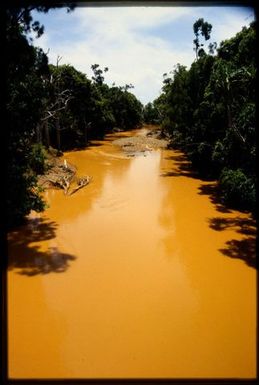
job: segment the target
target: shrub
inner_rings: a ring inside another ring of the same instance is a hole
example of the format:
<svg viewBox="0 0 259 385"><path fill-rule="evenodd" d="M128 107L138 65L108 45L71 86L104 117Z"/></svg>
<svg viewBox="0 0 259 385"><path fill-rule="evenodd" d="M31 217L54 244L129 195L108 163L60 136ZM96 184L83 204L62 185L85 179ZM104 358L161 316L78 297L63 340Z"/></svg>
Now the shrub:
<svg viewBox="0 0 259 385"><path fill-rule="evenodd" d="M256 197L255 182L254 178L246 176L241 169L233 170L224 168L220 175L219 181L219 185L223 200L227 203L233 207L245 209L250 210L255 214L255 205Z"/></svg>
<svg viewBox="0 0 259 385"><path fill-rule="evenodd" d="M29 155L29 163L32 170L37 174L42 174L47 170L46 159L46 151L43 145L38 143L32 145L30 154Z"/></svg>

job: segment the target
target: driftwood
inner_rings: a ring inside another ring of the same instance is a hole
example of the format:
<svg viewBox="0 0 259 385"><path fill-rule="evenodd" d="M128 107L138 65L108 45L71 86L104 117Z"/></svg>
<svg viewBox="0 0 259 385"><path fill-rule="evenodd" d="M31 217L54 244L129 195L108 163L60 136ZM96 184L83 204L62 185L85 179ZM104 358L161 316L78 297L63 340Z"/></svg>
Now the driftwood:
<svg viewBox="0 0 259 385"><path fill-rule="evenodd" d="M65 194L67 194L68 190L70 186L70 184L69 177L64 176L61 180L62 182Z"/></svg>
<svg viewBox="0 0 259 385"><path fill-rule="evenodd" d="M66 176L64 178L64 176L57 179L54 179L50 177L49 176L47 181L52 183L55 186L64 190L65 195L69 195L69 196L73 194L80 189L89 184L92 179L92 177L88 176L79 178L77 182L77 186L75 187L70 191L69 191L71 183L71 180L69 180L70 178Z"/></svg>
<svg viewBox="0 0 259 385"><path fill-rule="evenodd" d="M70 175L72 176L62 176L58 178L54 178L50 176L48 176L47 181L52 183L55 186L64 189L65 194L67 194L68 190L70 186L71 180L72 180L74 175Z"/></svg>
<svg viewBox="0 0 259 385"><path fill-rule="evenodd" d="M65 195L71 195L88 184L89 184L93 177L88 176L77 177L76 173L76 168L65 160L64 159L64 163L58 162L52 166L48 172L40 177L40 185L42 186L47 183L51 186L63 189ZM72 183L77 185L72 189Z"/></svg>
<svg viewBox="0 0 259 385"><path fill-rule="evenodd" d="M77 182L77 186L73 188L73 190L69 192L68 196L69 195L70 195L74 194L74 193L88 184L89 184L92 179L90 176L85 176L87 177L79 178Z"/></svg>

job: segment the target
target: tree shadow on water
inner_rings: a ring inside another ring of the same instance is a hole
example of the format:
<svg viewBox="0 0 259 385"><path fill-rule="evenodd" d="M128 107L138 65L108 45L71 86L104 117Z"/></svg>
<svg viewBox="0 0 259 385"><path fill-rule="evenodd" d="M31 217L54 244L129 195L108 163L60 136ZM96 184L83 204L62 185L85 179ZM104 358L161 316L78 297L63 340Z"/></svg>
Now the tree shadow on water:
<svg viewBox="0 0 259 385"><path fill-rule="evenodd" d="M214 181L213 182L206 184L202 184L199 188L199 195L208 195L210 200L214 206L215 206L217 211L224 213L230 213L233 211L232 210L226 207L222 201L217 183L218 182Z"/></svg>
<svg viewBox="0 0 259 385"><path fill-rule="evenodd" d="M211 181L212 179L211 177L203 175L196 170L195 169L192 165L192 163L190 162L185 154L179 152L179 153L175 150L175 154L167 157L164 159L167 160L172 161L172 168L161 173L160 176L165 177L178 177L183 176L204 181Z"/></svg>
<svg viewBox="0 0 259 385"><path fill-rule="evenodd" d="M183 176L192 178L199 179L198 171L197 173L192 167L190 162L188 161L186 156L181 154L182 155L172 155L168 157L166 157L166 160L173 161L172 168L162 173L160 176L165 177L178 177Z"/></svg>
<svg viewBox="0 0 259 385"><path fill-rule="evenodd" d="M210 228L216 231L220 231L231 230L243 235L243 239L239 240L235 239L226 242L224 248L218 250L224 255L233 258L237 258L242 260L250 267L256 268L256 221L251 217L243 217L237 216L235 217L216 217L208 219ZM217 182L213 182L206 184L202 184L199 188L199 195L208 195L210 200L213 204L218 212L225 213L223 214L233 213L233 211L225 206L221 199Z"/></svg>
<svg viewBox="0 0 259 385"><path fill-rule="evenodd" d="M241 259L249 266L255 268L257 267L256 258L256 243L254 238L253 237L249 237L241 240L233 240L226 242L226 248L220 249L220 252L228 257Z"/></svg>
<svg viewBox="0 0 259 385"><path fill-rule="evenodd" d="M213 230L220 231L228 230L233 230L240 234L244 235L244 239L238 240L234 239L226 242L225 246L226 247L218 250L224 255L233 258L237 258L242 260L249 266L255 268L257 267L256 262L256 223L254 219L250 218L240 218L242 217L228 218L217 217L209 219L209 225Z"/></svg>
<svg viewBox="0 0 259 385"><path fill-rule="evenodd" d="M225 243L224 248L218 249L222 254L229 257L241 259L249 266L255 268L257 267L256 260L256 221L248 215L245 219L240 216L232 217L216 217L209 219L209 225L213 230L218 231L231 230L243 235L242 239L236 239L230 240ZM191 163L187 159L186 155L176 152L174 154L166 158L166 160L172 161L174 168L165 171L161 176L166 177L186 176L191 178L198 179L202 182L198 189L198 195L207 195L209 199L219 213L228 214L236 213L230 208L226 207L221 197L217 181L213 178L200 176L196 171L192 169ZM248 212L239 208L238 211L248 214Z"/></svg>
<svg viewBox="0 0 259 385"><path fill-rule="evenodd" d="M34 218L28 220L27 224L18 230L10 232L8 236L8 270L15 270L19 274L29 276L34 276L40 274L57 273L61 273L66 271L70 265L70 262L77 258L73 255L60 252L57 247L50 247L45 251L41 251L39 246L31 245L32 242L38 242L50 240L56 238L56 223L40 218Z"/></svg>
<svg viewBox="0 0 259 385"><path fill-rule="evenodd" d="M237 232L245 235L256 236L256 225L255 221L251 218L243 218L239 217L231 218L215 217L210 219L209 220L209 225L212 229L217 231L221 231L229 229L237 231Z"/></svg>

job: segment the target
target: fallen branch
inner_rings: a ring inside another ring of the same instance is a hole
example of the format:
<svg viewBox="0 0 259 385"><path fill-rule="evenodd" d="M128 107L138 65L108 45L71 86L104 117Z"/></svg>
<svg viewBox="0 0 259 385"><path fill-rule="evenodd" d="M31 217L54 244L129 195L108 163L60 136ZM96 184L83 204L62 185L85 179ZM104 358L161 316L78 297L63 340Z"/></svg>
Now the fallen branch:
<svg viewBox="0 0 259 385"><path fill-rule="evenodd" d="M68 192L69 186L70 188L70 184L69 177L67 176L63 176L65 177L62 177L61 181L64 189L64 193L67 194Z"/></svg>
<svg viewBox="0 0 259 385"><path fill-rule="evenodd" d="M89 184L93 177L88 176L84 176L80 177L76 176L76 168L65 160L61 163L60 161L52 162L53 166L50 168L46 174L41 176L39 182L41 186L44 184L48 183L49 186L60 188L64 190L64 194L69 196L73 194L80 189Z"/></svg>
<svg viewBox="0 0 259 385"><path fill-rule="evenodd" d="M49 175L48 175L45 182L49 182L53 185L59 188L61 188L63 189L65 194L67 194L68 190L69 190L70 184L72 180L74 175L68 176L69 175L57 177L53 177Z"/></svg>
<svg viewBox="0 0 259 385"><path fill-rule="evenodd" d="M65 194L67 194L71 184L74 179L76 174L76 170L74 166L71 165L66 162L64 162L64 164L60 162L56 162L56 164L53 162L51 167L46 174L41 176L40 179L40 184L42 185L46 183L48 183L53 186L59 188L63 189Z"/></svg>
<svg viewBox="0 0 259 385"><path fill-rule="evenodd" d="M83 178L79 178L77 184L78 184L75 188L74 187L72 191L70 191L68 195L70 196L80 189L87 185L88 184L89 184L92 179L92 177L88 176L87 176Z"/></svg>

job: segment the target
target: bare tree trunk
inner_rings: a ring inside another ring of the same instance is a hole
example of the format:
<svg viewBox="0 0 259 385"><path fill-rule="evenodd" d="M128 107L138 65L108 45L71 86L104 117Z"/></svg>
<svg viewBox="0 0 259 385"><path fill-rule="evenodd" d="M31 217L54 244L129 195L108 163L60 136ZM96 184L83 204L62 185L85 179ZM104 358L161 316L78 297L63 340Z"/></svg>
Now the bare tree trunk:
<svg viewBox="0 0 259 385"><path fill-rule="evenodd" d="M246 145L246 141L244 137L241 134L234 123L233 120L232 112L231 107L230 98L228 98L227 103L227 111L228 123L228 127L234 134L239 141L244 145Z"/></svg>

